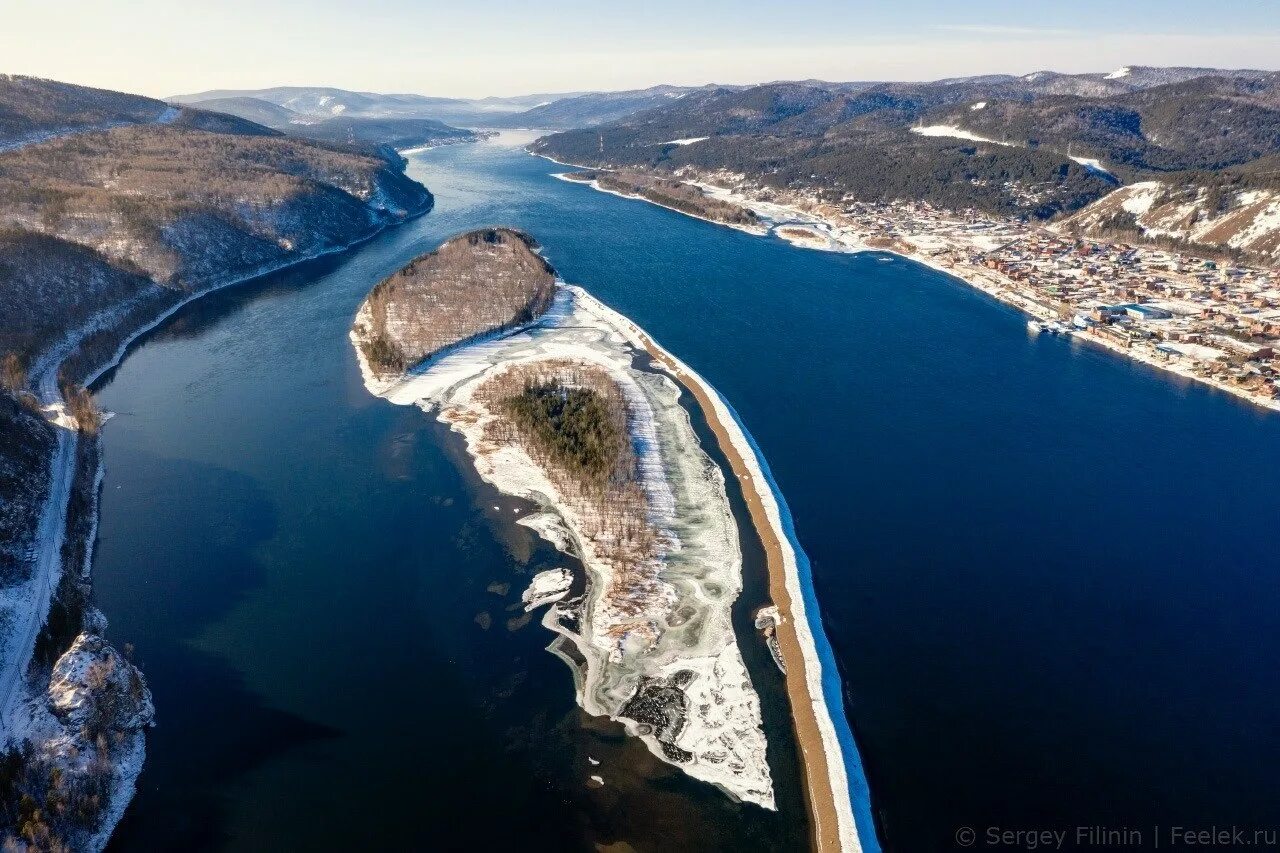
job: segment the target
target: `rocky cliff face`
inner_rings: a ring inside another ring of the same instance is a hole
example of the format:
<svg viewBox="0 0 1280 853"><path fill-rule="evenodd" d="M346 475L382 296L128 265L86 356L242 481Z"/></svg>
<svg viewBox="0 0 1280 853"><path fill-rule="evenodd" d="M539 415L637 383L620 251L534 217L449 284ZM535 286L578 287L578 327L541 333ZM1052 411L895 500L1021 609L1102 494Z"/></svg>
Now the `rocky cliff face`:
<svg viewBox="0 0 1280 853"><path fill-rule="evenodd" d="M420 257L376 286L359 310L354 331L369 370L386 376L398 373L449 347L483 334L519 325L540 316L550 307L555 291L555 272L536 251L537 245L529 236L512 230L499 228L474 231L451 239L434 252Z"/></svg>

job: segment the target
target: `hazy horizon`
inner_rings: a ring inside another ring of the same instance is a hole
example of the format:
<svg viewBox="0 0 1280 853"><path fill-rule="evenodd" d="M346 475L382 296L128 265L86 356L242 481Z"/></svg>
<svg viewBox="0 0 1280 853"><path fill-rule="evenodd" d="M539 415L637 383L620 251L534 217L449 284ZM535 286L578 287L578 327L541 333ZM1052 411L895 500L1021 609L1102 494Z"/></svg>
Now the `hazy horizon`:
<svg viewBox="0 0 1280 853"><path fill-rule="evenodd" d="M756 0L710 0L693 9L670 0L657 0L638 9L571 0L533 12L503 0L478 8L433 1L371 0L358 11L336 2L303 3L299 0L233 0L196 10L160 0L139 0L123 9L77 0L55 5L18 0L0 36L6 71L161 97L218 89L251 89L295 85L466 98L646 88L653 85L754 84L786 79L863 80L925 80L993 73L1023 74L1046 69L1068 73L1108 71L1123 65L1277 68L1280 32L1270 0L1237 0L1208 9L1193 0L1141 1L1127 4L1082 0L1072 7L1074 14L1049 22L1028 4L1006 0L975 0L959 8L938 0L900 0L893 8L818 0L800 16Z"/></svg>

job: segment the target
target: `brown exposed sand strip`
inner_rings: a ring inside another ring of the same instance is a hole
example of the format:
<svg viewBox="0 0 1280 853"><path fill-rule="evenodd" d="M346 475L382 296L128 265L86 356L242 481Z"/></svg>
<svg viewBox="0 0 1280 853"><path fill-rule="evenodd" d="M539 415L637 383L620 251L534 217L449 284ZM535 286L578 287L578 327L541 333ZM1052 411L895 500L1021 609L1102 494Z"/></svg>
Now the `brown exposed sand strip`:
<svg viewBox="0 0 1280 853"><path fill-rule="evenodd" d="M827 754L806 677L807 662L798 638L790 593L786 587L786 571L782 545L756 488L752 487L750 470L717 414L717 410L700 383L684 380L684 370L646 335L640 334L648 352L696 399L733 471L743 485L743 496L766 553L771 598L783 617L776 634L786 668L785 682L803 767L803 790L811 817L811 838L814 849L823 853L841 850L839 823L834 792L831 785Z"/></svg>

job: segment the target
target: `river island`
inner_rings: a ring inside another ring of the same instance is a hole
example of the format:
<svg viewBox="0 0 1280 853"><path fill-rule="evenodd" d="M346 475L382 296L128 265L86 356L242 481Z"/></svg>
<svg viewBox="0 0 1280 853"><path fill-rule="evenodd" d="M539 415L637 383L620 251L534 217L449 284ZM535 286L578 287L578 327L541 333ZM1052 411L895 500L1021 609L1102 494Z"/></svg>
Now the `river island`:
<svg viewBox="0 0 1280 853"><path fill-rule="evenodd" d="M822 688L822 670L802 595L795 557L762 463L732 412L712 387L634 324L583 290L560 280L527 234L492 227L457 236L378 284L359 309L350 334L368 390L398 405L417 405L461 435L478 475L500 491L532 502L538 509L519 519L581 566L550 569L535 576L523 598L528 609L545 608L542 623L556 635L548 648L572 668L577 702L587 713L615 720L659 758L740 801L776 808L759 701L739 645L765 641L765 636L735 636L730 609L744 586L738 528L724 488L727 476L740 482L752 525L766 549L771 605L761 617L786 679L815 848L860 850L841 750ZM697 404L729 466L716 465L700 442L681 397Z"/></svg>

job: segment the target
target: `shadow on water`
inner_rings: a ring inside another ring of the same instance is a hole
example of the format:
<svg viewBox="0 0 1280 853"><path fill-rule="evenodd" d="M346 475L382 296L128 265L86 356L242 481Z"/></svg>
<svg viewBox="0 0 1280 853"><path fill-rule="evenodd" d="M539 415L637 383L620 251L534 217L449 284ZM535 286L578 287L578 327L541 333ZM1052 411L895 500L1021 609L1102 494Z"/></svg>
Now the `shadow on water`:
<svg viewBox="0 0 1280 853"><path fill-rule="evenodd" d="M164 458L143 452L134 455L129 466L112 479L112 489L132 490L142 485L149 497L147 511L131 515L132 526L108 534L151 545L137 561L138 572L129 578L139 586L133 590L151 611L147 633L132 632L129 639L143 650L137 659L147 675L158 711L157 726L148 733L148 750L183 756L182 774L174 778L171 764L148 762L139 780L139 798L150 801L148 808L130 810L112 841L112 849L189 850L219 849L227 840L223 827L227 802L223 785L280 754L312 740L339 736L332 728L265 706L234 669L187 644L206 626L218 620L262 583L264 569L254 555L255 547L273 537L277 527L275 505L251 477L214 466ZM200 561L219 567L217 573L187 572L198 552ZM208 726L210 719L226 721L227 725ZM109 599L104 604L110 612L118 609Z"/></svg>
<svg viewBox="0 0 1280 853"><path fill-rule="evenodd" d="M182 755L181 773L175 775L169 763L147 762L138 782L137 807L131 807L112 839L109 850L198 851L226 849L233 839L226 827L236 781L265 764L304 745L341 736L339 730L263 705L262 697L247 689L235 670L204 653L162 647L142 661L158 710L156 727L148 732L148 754ZM210 719L221 721L221 725L208 725Z"/></svg>
<svg viewBox="0 0 1280 853"><path fill-rule="evenodd" d="M156 637L193 638L210 623L224 616L238 601L262 583L264 569L255 555L255 547L271 539L277 530L276 507L271 497L246 474L188 460L171 460L141 450L132 455L129 467L112 478L111 488L120 491L143 487L148 496L146 512L131 514L129 528L113 530L110 535L149 544L130 579L132 594L146 597L155 605L148 632ZM187 571L199 554L198 560L219 566L216 574ZM191 490L191 483L200 483L200 488Z"/></svg>

